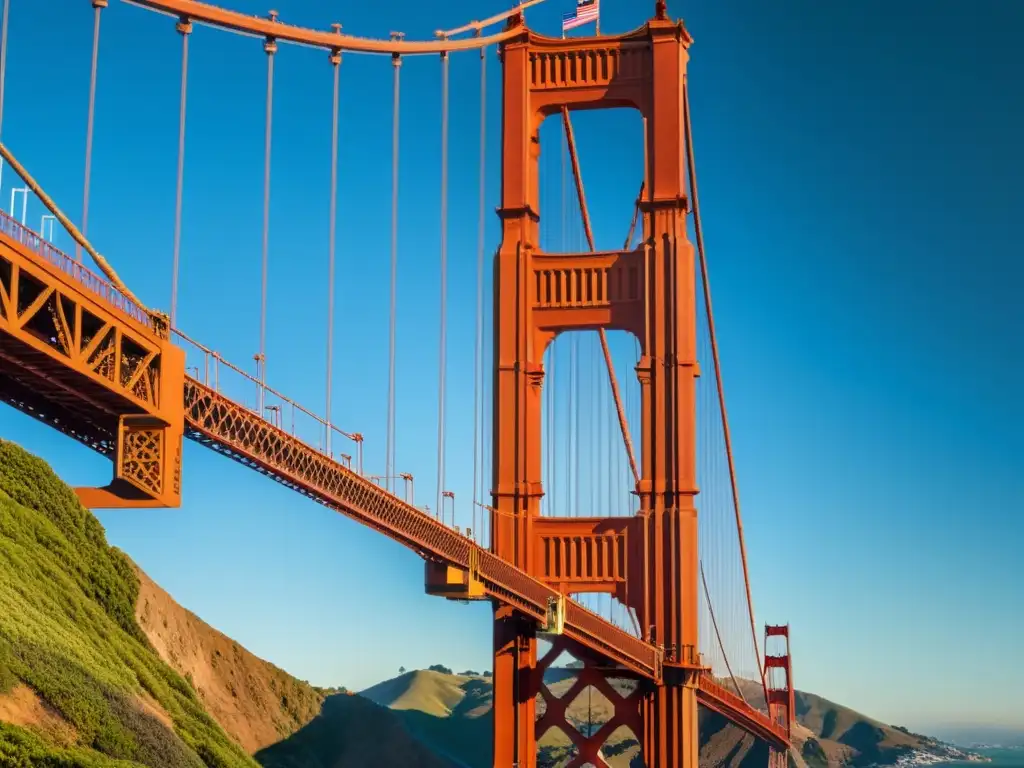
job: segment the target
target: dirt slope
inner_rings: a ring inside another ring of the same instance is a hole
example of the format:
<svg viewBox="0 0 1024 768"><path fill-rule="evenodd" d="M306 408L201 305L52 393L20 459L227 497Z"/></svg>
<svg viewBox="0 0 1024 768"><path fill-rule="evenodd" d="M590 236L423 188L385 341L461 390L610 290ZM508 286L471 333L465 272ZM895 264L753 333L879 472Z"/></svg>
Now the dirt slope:
<svg viewBox="0 0 1024 768"><path fill-rule="evenodd" d="M136 618L147 638L165 662L191 682L207 710L250 755L290 735L314 719L321 709L325 697L311 686L294 678L272 664L255 656L175 602L172 597L136 567L140 585L139 596L136 605Z"/></svg>

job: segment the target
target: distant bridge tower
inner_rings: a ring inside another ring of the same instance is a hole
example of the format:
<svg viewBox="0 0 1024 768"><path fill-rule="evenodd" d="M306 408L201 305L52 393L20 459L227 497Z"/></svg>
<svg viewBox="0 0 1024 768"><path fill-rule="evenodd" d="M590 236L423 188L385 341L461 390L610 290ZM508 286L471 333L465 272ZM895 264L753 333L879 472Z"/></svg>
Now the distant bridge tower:
<svg viewBox="0 0 1024 768"><path fill-rule="evenodd" d="M793 686L788 625L765 625L765 667L769 717L787 729L787 735L791 736L792 723L796 715L795 700L795 690ZM787 768L788 758L787 753L772 749L770 753L769 768ZM776 651L771 652L773 637L778 638L781 645Z"/></svg>
<svg viewBox="0 0 1024 768"><path fill-rule="evenodd" d="M635 696L615 702L615 721L635 728L648 768L698 768L698 569L695 398L697 367L694 250L687 237L686 155L682 90L691 39L682 23L669 21L661 3L655 18L637 31L619 36L563 40L537 35L514 18L522 33L503 44L503 114L502 241L494 269L494 407L492 549L498 556L564 592L611 592L635 610L646 640L663 648L663 684L641 688ZM542 519L541 411L545 349L560 332L602 329L627 330L638 338L642 352L637 368L642 400L639 515L623 509L621 518ZM539 249L539 125L564 107L573 110L630 107L643 114L646 130L645 191L641 202L645 242L633 252L550 254ZM505 607L494 608L494 767L534 768L536 761L535 699L548 658L537 664L537 624ZM581 750L577 760L602 765L597 744L568 727L562 729ZM600 659L584 659L584 674L605 692L605 678L623 675L600 667ZM551 702L540 726L560 725L550 715L558 706Z"/></svg>

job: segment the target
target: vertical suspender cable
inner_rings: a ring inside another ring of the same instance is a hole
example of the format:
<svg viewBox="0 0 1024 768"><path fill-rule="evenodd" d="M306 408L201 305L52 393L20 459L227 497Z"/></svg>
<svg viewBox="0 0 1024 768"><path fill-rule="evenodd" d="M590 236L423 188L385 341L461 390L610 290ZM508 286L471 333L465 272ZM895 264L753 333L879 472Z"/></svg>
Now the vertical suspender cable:
<svg viewBox="0 0 1024 768"><path fill-rule="evenodd" d="M450 60L447 52L441 52L442 72L441 178L440 223L440 315L439 350L438 428L437 449L438 454L437 485L438 501L441 501L445 480L445 425L446 365L447 241L448 151L449 111L449 78ZM454 522L454 503L453 505L453 526Z"/></svg>
<svg viewBox="0 0 1024 768"><path fill-rule="evenodd" d="M483 400L481 396L484 375L483 368L483 297L485 238L486 172L486 98L487 94L486 81L486 47L480 49L481 69L480 78L481 82L480 93L481 106L480 117L479 193L478 226L476 316L476 333L474 359L474 448L473 471L473 529L475 537L480 541L476 523L476 515L477 503L484 503L483 497L482 480L480 474L484 444L480 432L483 419ZM477 29L477 36L481 35L481 30Z"/></svg>
<svg viewBox="0 0 1024 768"><path fill-rule="evenodd" d="M177 299L178 295L183 195L183 177L185 150L186 110L187 96L189 38L193 26L187 17L182 17L175 27L182 37L182 60L179 117L178 153L174 231L170 318L171 328L176 326Z"/></svg>
<svg viewBox="0 0 1024 768"><path fill-rule="evenodd" d="M685 80L682 86L683 100L683 119L684 137L687 154L687 169L696 243L699 259L710 342L716 378L716 384L733 499L733 504L743 571L750 625L755 653L755 660L758 666L766 701L768 697L764 669L761 659L755 621L744 535L741 514L736 471L724 395L724 391L712 307L707 263L699 212L698 191L694 154L691 119L687 84Z"/></svg>
<svg viewBox="0 0 1024 768"><path fill-rule="evenodd" d="M0 22L0 130L2 126L6 74L7 42L9 7L10 0L3 0L2 22ZM3 160L0 158L0 179L2 179Z"/></svg>
<svg viewBox="0 0 1024 768"><path fill-rule="evenodd" d="M635 482L639 483L640 477L626 418L624 411L609 347L604 329L598 329L599 336L618 417L627 455ZM561 111L568 149L573 171L584 229L590 251L596 251L595 243L586 202L573 130L568 108L563 106Z"/></svg>
<svg viewBox="0 0 1024 768"><path fill-rule="evenodd" d="M261 285L260 331L258 360L260 385L259 390L259 410L262 417L264 410L266 375L266 328L268 277L269 230L270 202L271 162L273 102L273 85L274 63L277 47L275 38L268 37L264 44L268 64L267 71L265 138L262 248ZM271 11L271 20L276 20L276 13Z"/></svg>
<svg viewBox="0 0 1024 768"><path fill-rule="evenodd" d="M94 27L87 126L84 177L82 224L81 230L84 238L88 236L88 216L91 170L91 161L93 138L96 86L97 78L101 12L108 4L108 0L92 0L92 5L94 9ZM76 260L81 262L81 246L76 243Z"/></svg>
<svg viewBox="0 0 1024 768"><path fill-rule="evenodd" d="M386 453L385 487L391 489L391 478L394 473L396 425L396 339L398 228L400 122L400 78L402 59L398 53L393 53L392 57L393 69L393 116L391 251L390 300L389 323L389 378ZM401 39L401 33L391 33L392 40Z"/></svg>
<svg viewBox="0 0 1024 768"><path fill-rule="evenodd" d="M335 284L337 193L338 176L339 92L341 52L339 48L331 51L329 60L333 71L333 86L330 205L329 216L328 297L325 404L326 437L325 448L328 455L332 455L332 395ZM341 24L332 25L336 34L340 34Z"/></svg>
<svg viewBox="0 0 1024 768"><path fill-rule="evenodd" d="M699 570L705 596L708 602L708 606L710 618L719 647L723 655L725 665L728 673L739 696L746 702L746 699L732 670L722 639L715 613L712 605L704 570L703 560L699 560Z"/></svg>

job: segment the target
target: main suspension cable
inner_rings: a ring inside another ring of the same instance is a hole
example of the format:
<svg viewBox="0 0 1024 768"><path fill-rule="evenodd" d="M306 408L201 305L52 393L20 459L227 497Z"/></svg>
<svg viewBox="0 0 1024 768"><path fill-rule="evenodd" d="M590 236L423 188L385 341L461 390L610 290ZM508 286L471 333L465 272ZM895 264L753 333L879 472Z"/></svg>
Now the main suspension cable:
<svg viewBox="0 0 1024 768"><path fill-rule="evenodd" d="M358 53L408 56L474 50L505 41L521 35L525 24L523 11L530 3L517 7L505 29L492 35L456 40L408 41L393 36L388 41L360 37L306 28L280 22L273 14L270 19L234 11L230 11L199 0L123 0L151 11L161 12L176 17L186 16L196 23L257 37L273 36L277 40L330 51L336 49Z"/></svg>
<svg viewBox="0 0 1024 768"><path fill-rule="evenodd" d="M620 427L627 455L635 482L639 484L640 476L624 411L606 334L603 328L598 331ZM572 126L568 108L563 106L561 111L579 202L583 224L590 251L595 252L596 248L586 201Z"/></svg>
<svg viewBox="0 0 1024 768"><path fill-rule="evenodd" d="M483 29L523 13L526 9L544 2L546 0L525 0L510 9L499 13L480 21L474 21L457 28L437 33L438 38L447 39L472 30L477 38L481 35Z"/></svg>
<svg viewBox="0 0 1024 768"><path fill-rule="evenodd" d="M37 182L18 161L6 146L0 141L0 155L22 179L29 188L65 229L76 243L89 254L112 285L122 294L147 313L151 318L159 323L165 323L167 319L162 313L149 309L121 280L109 263L88 241L83 234L57 206Z"/></svg>
<svg viewBox="0 0 1024 768"><path fill-rule="evenodd" d="M177 304L179 280L182 208L183 204L183 178L185 153L186 109L187 97L189 40L193 24L187 19L180 19L175 27L182 37L182 59L179 116L178 154L174 231L170 319L171 327L176 327Z"/></svg>
<svg viewBox="0 0 1024 768"><path fill-rule="evenodd" d="M635 203L633 215L629 231L624 244L624 250L629 250L633 241L640 213L642 200L646 184L643 180Z"/></svg>
<svg viewBox="0 0 1024 768"><path fill-rule="evenodd" d="M325 448L328 455L332 455L332 405L335 284L338 165L338 157L340 74L341 51L337 49L331 52L329 59L333 72L332 127L331 160L331 179L329 221L328 298L325 406L326 435ZM340 32L341 24L333 24L334 31Z"/></svg>
<svg viewBox="0 0 1024 768"><path fill-rule="evenodd" d="M440 215L440 310L439 355L438 419L437 448L438 455L437 476L438 509L440 509L445 480L445 446L446 344L447 318L447 235L448 159L449 105L449 57L447 52L441 52L442 70L441 168ZM454 522L454 502L453 504L453 526Z"/></svg>
<svg viewBox="0 0 1024 768"><path fill-rule="evenodd" d="M94 126L95 104L100 36L101 10L109 5L107 0L92 0L92 5L94 9L94 25L87 123L84 178L82 221L82 229L83 237L87 235L88 229L88 215L90 192L91 166ZM81 247L76 244L76 260L81 262Z"/></svg>
<svg viewBox="0 0 1024 768"><path fill-rule="evenodd" d="M744 534L742 523L737 477L726 408L722 375L713 315L707 262L700 219L697 181L688 88L685 79L682 86L683 106L683 125L687 156L687 173L694 224L695 237L701 272L704 301L716 380L716 384L733 499L733 504L741 557L751 631L757 663L766 700L768 699L765 671L762 662L755 620Z"/></svg>
<svg viewBox="0 0 1024 768"><path fill-rule="evenodd" d="M734 685L739 696L746 702L746 699L732 670L722 639L713 607L710 597L708 586L704 571L703 560L699 561L699 569L705 595L708 601L709 613L718 644L723 654L723 658L729 675Z"/></svg>
<svg viewBox="0 0 1024 768"><path fill-rule="evenodd" d="M393 73L393 125L392 148L392 205L391 228L391 261L389 327L389 376L386 454L385 486L389 491L394 470L396 450L395 444L396 430L396 341L398 242L399 164L400 119L400 78L402 62L401 56L397 53L392 55ZM392 33L392 40L401 39L402 33Z"/></svg>

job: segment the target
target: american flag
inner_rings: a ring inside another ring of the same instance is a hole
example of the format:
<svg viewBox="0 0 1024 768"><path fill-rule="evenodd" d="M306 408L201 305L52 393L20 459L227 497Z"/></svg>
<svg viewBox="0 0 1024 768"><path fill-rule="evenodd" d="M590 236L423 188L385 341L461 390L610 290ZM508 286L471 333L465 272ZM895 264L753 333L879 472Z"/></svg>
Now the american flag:
<svg viewBox="0 0 1024 768"><path fill-rule="evenodd" d="M599 0L577 0L577 8L572 12L564 13L562 19L562 28L563 32L598 20L600 15Z"/></svg>

